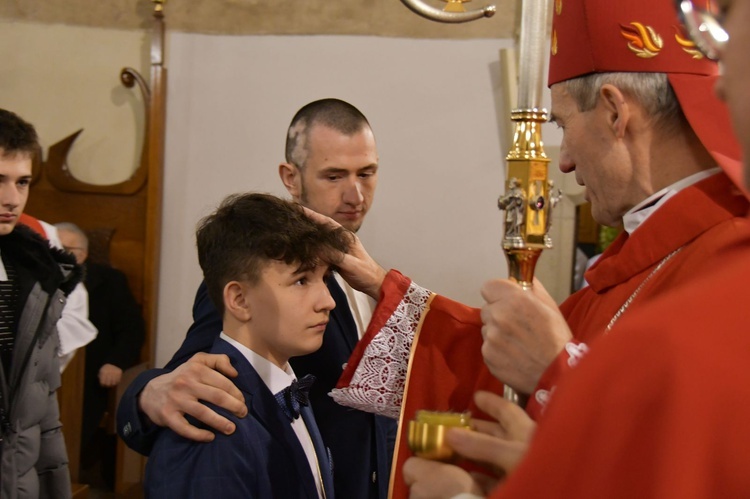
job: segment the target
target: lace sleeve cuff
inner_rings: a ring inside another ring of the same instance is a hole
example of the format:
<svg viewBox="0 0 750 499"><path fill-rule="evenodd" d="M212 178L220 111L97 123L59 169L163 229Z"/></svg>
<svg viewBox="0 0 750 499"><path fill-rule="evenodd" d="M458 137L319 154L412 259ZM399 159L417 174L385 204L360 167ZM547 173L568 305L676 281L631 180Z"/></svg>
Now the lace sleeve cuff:
<svg viewBox="0 0 750 499"><path fill-rule="evenodd" d="M337 403L349 407L398 419L403 398L406 375L415 333L432 293L411 281L396 271L391 270L385 280L382 295L366 333L353 352L336 388L330 394Z"/></svg>

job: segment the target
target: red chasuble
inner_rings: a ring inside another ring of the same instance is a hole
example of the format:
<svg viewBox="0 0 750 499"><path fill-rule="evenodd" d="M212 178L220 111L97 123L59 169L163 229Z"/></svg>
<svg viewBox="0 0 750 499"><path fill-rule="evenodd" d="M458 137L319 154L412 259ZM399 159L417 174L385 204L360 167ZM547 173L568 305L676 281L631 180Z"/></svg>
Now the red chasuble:
<svg viewBox="0 0 750 499"><path fill-rule="evenodd" d="M598 340L579 366L562 380L543 417L525 459L492 498L605 498L612 499L657 498L664 499L745 498L750 496L750 375L747 362L750 355L750 237L730 249L713 254L713 261L690 270L697 273L692 282L624 316L612 333Z"/></svg>
<svg viewBox="0 0 750 499"><path fill-rule="evenodd" d="M482 345L480 311L433 294L392 270L383 286L382 296L366 334L355 350L332 396L341 404L401 419L391 479L391 495L395 498L408 497L408 491L402 479L402 464L411 455L406 442L406 426L418 410L458 411L471 410L475 416L482 417L473 405L472 396L478 388L500 393L502 387L485 368L480 349ZM577 341L568 344L544 375L526 407L529 414L537 420L561 375L574 367L587 348L585 343L605 334L609 327L614 335L624 318L694 279L699 269L717 264L720 252L750 235L750 226L742 216L748 211L748 202L724 174L717 174L684 189L667 201L630 236L622 234L585 275L590 286L570 297L560 306Z"/></svg>

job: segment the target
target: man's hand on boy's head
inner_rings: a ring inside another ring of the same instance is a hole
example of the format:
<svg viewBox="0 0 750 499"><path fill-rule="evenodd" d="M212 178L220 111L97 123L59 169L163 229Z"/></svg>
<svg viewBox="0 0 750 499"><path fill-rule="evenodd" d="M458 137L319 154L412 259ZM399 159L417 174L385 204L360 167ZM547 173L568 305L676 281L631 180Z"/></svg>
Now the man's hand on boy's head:
<svg viewBox="0 0 750 499"><path fill-rule="evenodd" d="M186 419L184 415L188 414L209 426L225 434L232 434L235 430L235 425L199 401L205 401L221 407L240 417L246 416L247 410L242 394L230 379L238 375L227 356L215 354L199 353L170 373L156 377L145 386L139 397L139 407L154 424L168 427L181 436L191 440L207 442L214 440L214 435L211 431L194 427Z"/></svg>
<svg viewBox="0 0 750 499"><path fill-rule="evenodd" d="M367 252L358 237L353 233L354 242L348 253L343 255L343 258L336 265L341 276L354 288L368 295L374 299L379 301L381 288L387 273Z"/></svg>
<svg viewBox="0 0 750 499"><path fill-rule="evenodd" d="M352 231L351 235L353 240L350 250L338 261L329 263L336 266L342 277L354 288L370 296L376 300L380 299L380 290L387 273L368 253L357 236ZM342 227L335 220L304 207L303 208L307 216L316 222L334 227Z"/></svg>

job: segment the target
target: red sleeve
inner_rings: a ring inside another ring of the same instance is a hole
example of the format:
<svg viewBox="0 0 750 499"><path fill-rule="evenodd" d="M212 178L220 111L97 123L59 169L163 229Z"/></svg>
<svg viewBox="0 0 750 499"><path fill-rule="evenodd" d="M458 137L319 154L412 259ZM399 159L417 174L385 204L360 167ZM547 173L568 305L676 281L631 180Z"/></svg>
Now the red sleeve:
<svg viewBox="0 0 750 499"><path fill-rule="evenodd" d="M480 310L466 306L442 296L435 296L431 302L416 336L408 373L391 478L391 498L408 498L408 489L403 481L402 470L405 460L412 454L408 447L408 422L413 419L417 410L448 411L461 412L469 410L473 416L485 419L491 419L477 409L473 401L473 394L480 389L498 393L503 393L503 385L494 378L486 367L481 354L482 343ZM469 468L477 469L467 463L459 463Z"/></svg>

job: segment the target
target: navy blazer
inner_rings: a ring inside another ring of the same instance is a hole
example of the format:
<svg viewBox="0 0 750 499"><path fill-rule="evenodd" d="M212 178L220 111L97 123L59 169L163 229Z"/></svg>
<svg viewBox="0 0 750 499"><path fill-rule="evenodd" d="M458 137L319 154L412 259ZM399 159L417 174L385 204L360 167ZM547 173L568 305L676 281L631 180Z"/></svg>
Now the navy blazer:
<svg viewBox="0 0 750 499"><path fill-rule="evenodd" d="M297 377L312 374L317 378L310 395L311 404L324 442L330 449L333 457L335 494L342 498L387 498L391 461L395 442L397 425L395 420L340 406L327 395L335 386L358 340L355 325L345 294L332 276L327 283L337 307L332 311L321 349L312 354L290 360ZM164 369L154 369L144 372L131 383L122 398L117 413L118 433L130 447L147 456L160 429L149 423L144 423L138 411L137 396L150 380L175 368L198 352L207 351L223 328L221 318L208 296L205 283L201 283L196 295L193 310L194 321L181 347Z"/></svg>
<svg viewBox="0 0 750 499"><path fill-rule="evenodd" d="M240 375L233 381L244 395L249 415L241 419L223 410L218 410L238 426L231 436L217 434L215 440L209 443L201 443L188 440L169 430L160 432L146 466L145 497L160 498L168 497L199 498L213 497L245 499L252 498L299 498L318 499L317 484L318 477L314 475L297 436L274 396L248 361L237 349L218 337L209 353L227 354ZM302 415L314 445L326 498L333 498L332 464L309 407L302 407Z"/></svg>

